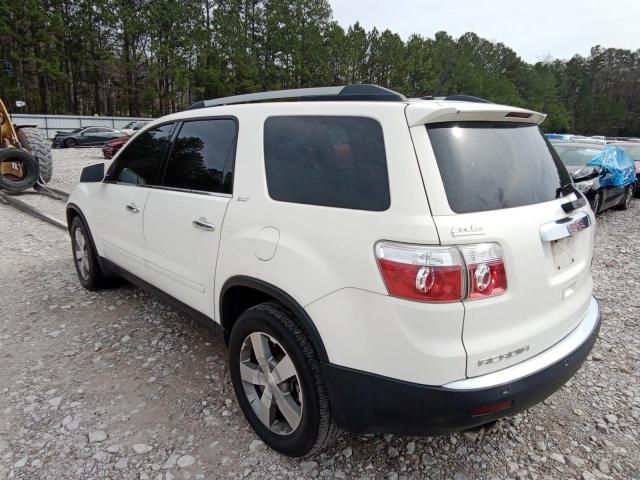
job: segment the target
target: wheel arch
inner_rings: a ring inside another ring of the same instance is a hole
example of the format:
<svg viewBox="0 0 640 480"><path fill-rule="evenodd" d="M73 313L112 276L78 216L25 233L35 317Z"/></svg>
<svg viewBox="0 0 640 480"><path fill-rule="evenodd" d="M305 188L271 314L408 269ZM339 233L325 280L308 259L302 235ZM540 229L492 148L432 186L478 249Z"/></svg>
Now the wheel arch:
<svg viewBox="0 0 640 480"><path fill-rule="evenodd" d="M283 290L267 282L248 276L239 275L228 278L220 290L219 303L220 322L225 333L225 338L227 339L236 321L242 312L251 307L260 303L275 300L292 312L295 321L308 337L316 352L321 362L328 362L328 357L320 335L315 325L306 310L292 297Z"/></svg>

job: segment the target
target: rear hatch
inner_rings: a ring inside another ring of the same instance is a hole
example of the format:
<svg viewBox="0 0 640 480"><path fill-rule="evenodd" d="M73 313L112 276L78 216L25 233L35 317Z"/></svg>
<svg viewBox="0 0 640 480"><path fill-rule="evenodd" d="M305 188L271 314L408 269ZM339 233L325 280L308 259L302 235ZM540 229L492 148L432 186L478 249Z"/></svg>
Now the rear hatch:
<svg viewBox="0 0 640 480"><path fill-rule="evenodd" d="M569 174L538 128L537 122L545 118L541 114L489 104L467 106L462 103L447 114L440 114L435 122L425 121L433 117L433 107L409 104L407 113L433 217L443 245L461 245L496 242L501 248L507 284L506 292L493 296L463 300L465 311L462 338L467 354L467 376L472 377L496 371L535 356L558 342L575 328L584 316L591 298L592 286L590 267L595 228L593 215L588 206L566 211L562 205L579 198L566 187L571 182ZM468 289L472 286L474 276L469 276Z"/></svg>

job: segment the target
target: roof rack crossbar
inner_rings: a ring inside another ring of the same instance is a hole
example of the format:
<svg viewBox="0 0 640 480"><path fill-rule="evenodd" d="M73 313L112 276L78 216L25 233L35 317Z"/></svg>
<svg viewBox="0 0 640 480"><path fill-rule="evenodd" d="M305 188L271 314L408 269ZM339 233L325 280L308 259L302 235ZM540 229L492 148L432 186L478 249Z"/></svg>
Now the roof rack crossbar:
<svg viewBox="0 0 640 480"><path fill-rule="evenodd" d="M188 109L195 109L208 107L275 100L296 99L306 101L311 100L350 101L407 101L403 95L392 90L372 84L360 84L354 85L327 87L320 87L295 89L271 91L238 95L196 102Z"/></svg>

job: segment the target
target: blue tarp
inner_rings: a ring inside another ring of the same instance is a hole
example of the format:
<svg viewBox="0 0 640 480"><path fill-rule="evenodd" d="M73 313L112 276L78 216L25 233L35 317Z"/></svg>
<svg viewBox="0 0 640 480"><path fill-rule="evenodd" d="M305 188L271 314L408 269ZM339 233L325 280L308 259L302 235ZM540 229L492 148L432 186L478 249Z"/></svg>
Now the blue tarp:
<svg viewBox="0 0 640 480"><path fill-rule="evenodd" d="M633 160L622 148L610 145L606 145L604 150L592 159L587 162L588 166L602 167L603 171L600 177L600 186L613 186L621 188L634 182L636 178L635 173L635 165Z"/></svg>

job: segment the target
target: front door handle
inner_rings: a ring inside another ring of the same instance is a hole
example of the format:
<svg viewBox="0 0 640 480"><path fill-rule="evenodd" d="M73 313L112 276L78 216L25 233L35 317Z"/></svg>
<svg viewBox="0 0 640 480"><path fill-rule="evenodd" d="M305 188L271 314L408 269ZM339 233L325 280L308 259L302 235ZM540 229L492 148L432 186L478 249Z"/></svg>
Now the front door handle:
<svg viewBox="0 0 640 480"><path fill-rule="evenodd" d="M140 209L133 203L126 205L125 208L128 211L132 213L139 213L140 211Z"/></svg>
<svg viewBox="0 0 640 480"><path fill-rule="evenodd" d="M205 217L201 217L197 219L192 221L192 227L207 231L215 231L215 225L207 221Z"/></svg>

